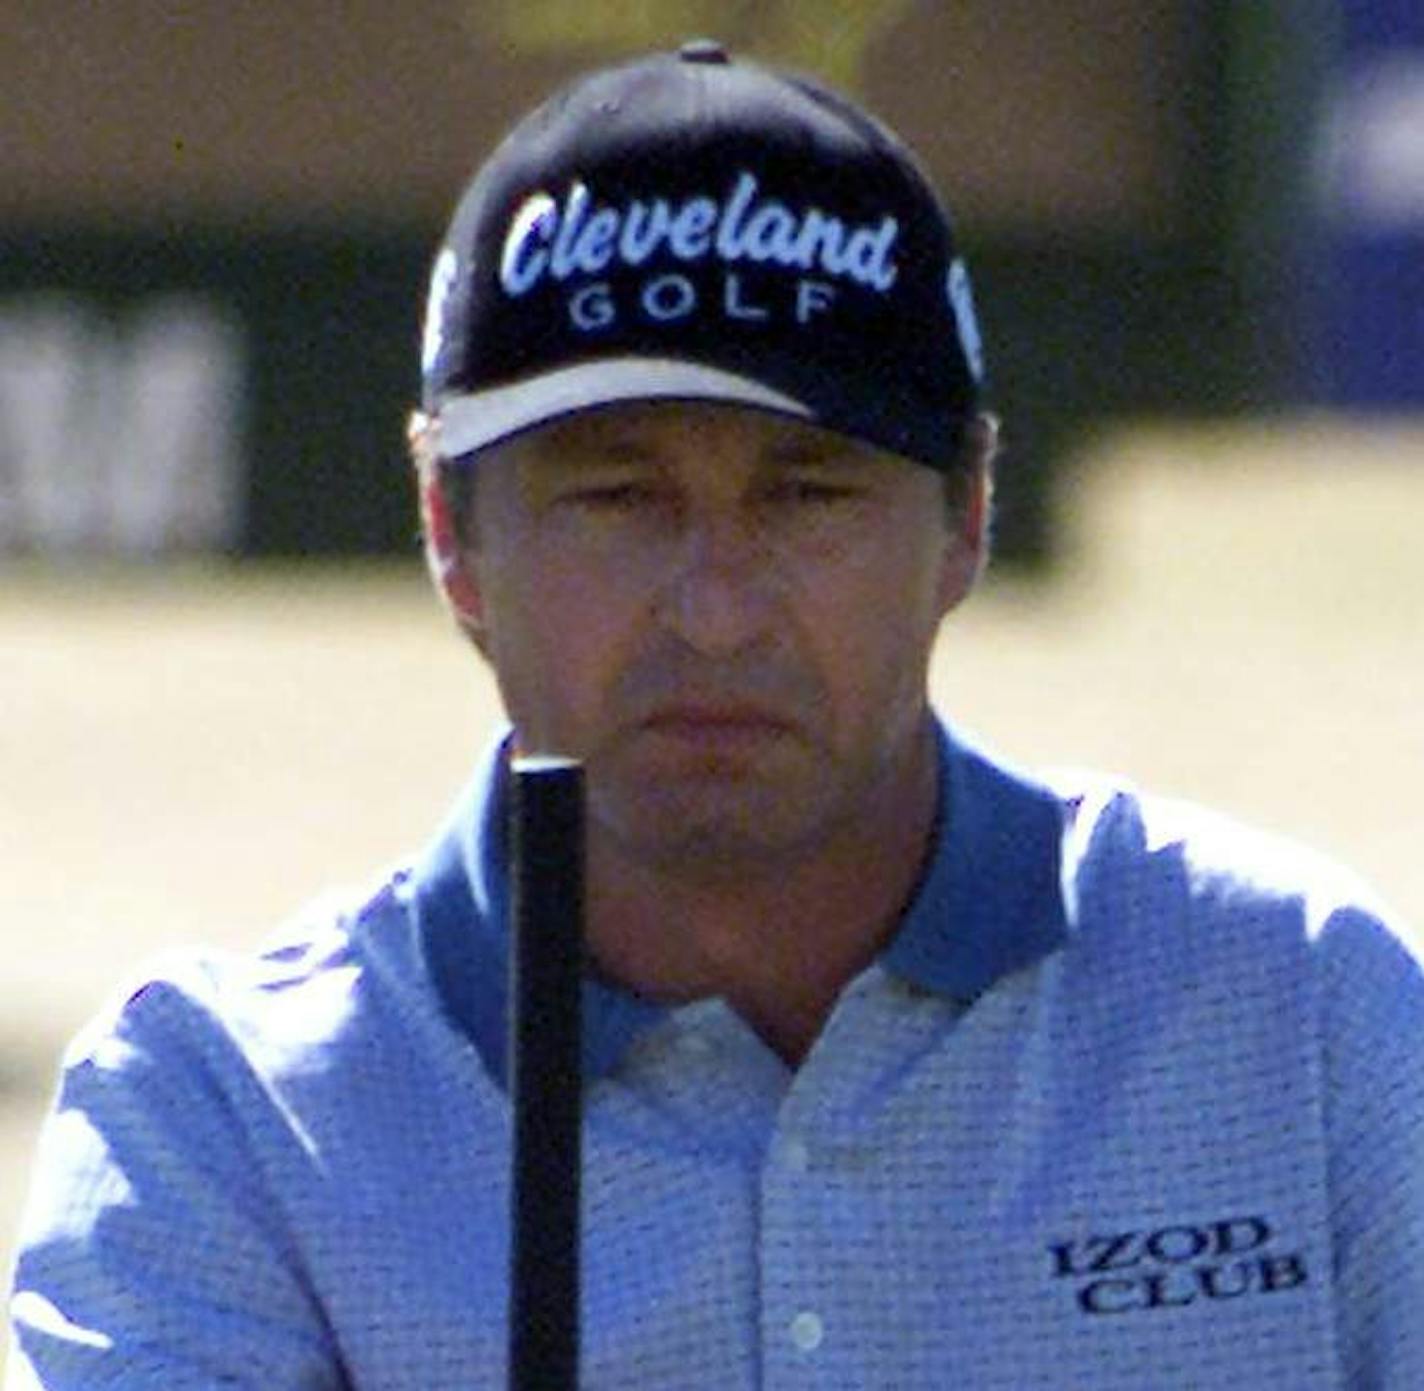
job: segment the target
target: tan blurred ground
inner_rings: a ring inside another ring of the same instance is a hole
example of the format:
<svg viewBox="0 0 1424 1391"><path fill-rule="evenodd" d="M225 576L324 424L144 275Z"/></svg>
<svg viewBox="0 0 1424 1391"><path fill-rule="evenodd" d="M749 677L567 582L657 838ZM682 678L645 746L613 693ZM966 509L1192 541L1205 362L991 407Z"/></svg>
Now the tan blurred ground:
<svg viewBox="0 0 1424 1391"><path fill-rule="evenodd" d="M414 564L339 571L0 571L0 951L0 1260L9 1246L33 1131L61 1042L125 972L160 948L190 940L248 943L322 886L365 877L427 836L463 779L470 756L498 716L488 679L452 636ZM948 625L934 672L939 705L1019 762L1067 762L1109 767L1157 789L1198 798L1315 843L1360 868L1416 923L1424 926L1424 814L1416 784L1424 764L1424 427L1386 431L1298 425L1212 431L1137 429L1102 438L1064 485L1068 553L1052 584L994 582Z"/></svg>

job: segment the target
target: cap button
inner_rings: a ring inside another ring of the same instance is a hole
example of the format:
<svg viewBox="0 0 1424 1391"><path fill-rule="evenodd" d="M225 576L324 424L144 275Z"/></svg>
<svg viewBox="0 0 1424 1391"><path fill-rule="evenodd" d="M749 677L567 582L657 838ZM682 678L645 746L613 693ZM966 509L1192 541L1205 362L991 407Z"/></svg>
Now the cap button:
<svg viewBox="0 0 1424 1391"><path fill-rule="evenodd" d="M678 57L682 62L716 65L726 65L731 61L725 46L715 40L707 38L698 38L683 43L678 51Z"/></svg>

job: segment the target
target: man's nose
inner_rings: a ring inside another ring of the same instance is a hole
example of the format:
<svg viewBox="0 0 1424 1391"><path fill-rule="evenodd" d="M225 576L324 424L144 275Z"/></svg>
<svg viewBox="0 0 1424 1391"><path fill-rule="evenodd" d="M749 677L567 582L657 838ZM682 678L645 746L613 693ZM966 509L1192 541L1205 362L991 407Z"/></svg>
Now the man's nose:
<svg viewBox="0 0 1424 1391"><path fill-rule="evenodd" d="M766 637L775 617L777 584L771 551L751 516L729 508L691 514L686 520L660 595L659 613L664 625L691 647L710 657L728 656Z"/></svg>

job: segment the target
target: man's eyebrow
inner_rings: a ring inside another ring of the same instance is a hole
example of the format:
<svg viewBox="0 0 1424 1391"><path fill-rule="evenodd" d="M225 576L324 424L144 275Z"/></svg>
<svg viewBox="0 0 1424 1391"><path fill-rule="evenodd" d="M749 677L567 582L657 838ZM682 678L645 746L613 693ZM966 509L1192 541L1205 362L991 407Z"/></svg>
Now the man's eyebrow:
<svg viewBox="0 0 1424 1391"><path fill-rule="evenodd" d="M571 438L550 438L531 441L527 457L538 466L548 468L566 467L575 468L593 464L639 464L653 461L657 455L655 449L635 436L622 434L604 436L579 436Z"/></svg>
<svg viewBox="0 0 1424 1391"><path fill-rule="evenodd" d="M842 468L859 467L874 461L878 455L868 447L848 438L808 435L794 437L772 443L765 452L767 462L783 466Z"/></svg>

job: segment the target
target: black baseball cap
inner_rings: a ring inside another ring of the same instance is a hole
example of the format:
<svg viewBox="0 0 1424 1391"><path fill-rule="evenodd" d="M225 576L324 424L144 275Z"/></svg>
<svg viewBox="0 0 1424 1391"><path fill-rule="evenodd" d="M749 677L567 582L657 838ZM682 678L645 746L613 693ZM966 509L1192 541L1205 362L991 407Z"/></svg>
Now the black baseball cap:
<svg viewBox="0 0 1424 1391"><path fill-rule="evenodd" d="M739 403L803 419L941 470L956 462L965 423L979 408L984 373L969 278L948 218L918 161L894 134L848 99L805 78L732 59L720 45L704 40L585 76L544 103L511 131L466 189L433 266L424 336L423 402L444 457L463 457L561 416L621 401L661 399Z"/></svg>

